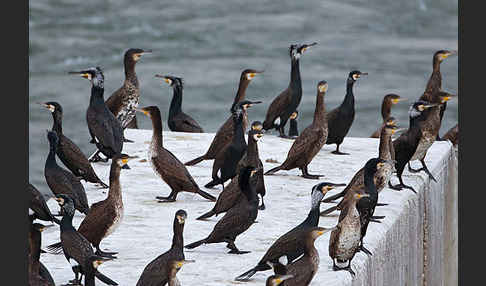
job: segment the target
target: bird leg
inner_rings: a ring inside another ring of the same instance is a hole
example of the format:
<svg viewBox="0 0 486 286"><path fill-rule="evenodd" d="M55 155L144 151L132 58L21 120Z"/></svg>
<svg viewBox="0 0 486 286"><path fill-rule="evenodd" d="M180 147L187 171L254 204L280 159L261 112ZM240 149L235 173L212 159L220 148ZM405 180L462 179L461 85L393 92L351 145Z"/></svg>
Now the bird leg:
<svg viewBox="0 0 486 286"><path fill-rule="evenodd" d="M417 173L421 171L425 171L428 176L435 182L437 182L433 175L431 173L428 169L425 163L424 158L422 158L421 160L420 158L421 165L422 163L422 168L418 169L413 169L411 166L409 161L408 164L408 170L412 173Z"/></svg>
<svg viewBox="0 0 486 286"><path fill-rule="evenodd" d="M156 200L157 199L159 203L166 202L174 202L176 201L177 191L173 190L172 190L168 197L158 196L156 196Z"/></svg>
<svg viewBox="0 0 486 286"><path fill-rule="evenodd" d="M308 173L308 167L306 166L301 168L302 173L302 177L309 179L320 179L318 178L324 175L313 175Z"/></svg>
<svg viewBox="0 0 486 286"><path fill-rule="evenodd" d="M74 266L73 265L72 269L75 275L75 278L73 280L69 280L69 284L70 283L73 285L81 285L81 279L78 279L78 276L80 272L80 266L78 265Z"/></svg>
<svg viewBox="0 0 486 286"><path fill-rule="evenodd" d="M340 144L337 144L337 146L336 150L331 152L332 153L338 155L349 155L349 153L340 152L339 149Z"/></svg>
<svg viewBox="0 0 486 286"><path fill-rule="evenodd" d="M362 251L371 256L372 256L372 254L368 249L364 247L362 239L361 238L361 242L360 245L358 249L358 251Z"/></svg>
<svg viewBox="0 0 486 286"><path fill-rule="evenodd" d="M355 272L351 269L351 264L350 266L351 260L349 260L348 266L343 268L339 267L335 264L335 260L333 258L333 270L335 271L346 270L350 272L352 276L355 276Z"/></svg>
<svg viewBox="0 0 486 286"><path fill-rule="evenodd" d="M263 195L261 195L262 203L258 208L260 210L265 210L266 207L265 206L263 198Z"/></svg>
<svg viewBox="0 0 486 286"><path fill-rule="evenodd" d="M378 220L383 219L386 217L384 216L371 216L371 219Z"/></svg>
<svg viewBox="0 0 486 286"><path fill-rule="evenodd" d="M387 203L377 203L376 206L386 206L390 204Z"/></svg>
<svg viewBox="0 0 486 286"><path fill-rule="evenodd" d="M227 248L232 249L227 253L236 254L244 254L252 252L250 251L240 251L236 246L233 240L227 239L223 240L226 242L227 242Z"/></svg>
<svg viewBox="0 0 486 286"><path fill-rule="evenodd" d="M415 193L418 193L412 188L414 187L409 186L404 184L402 179L401 176L399 178L400 184L394 185L391 184L391 181L388 182L389 188L393 189L394 190L401 191L403 187L411 190Z"/></svg>

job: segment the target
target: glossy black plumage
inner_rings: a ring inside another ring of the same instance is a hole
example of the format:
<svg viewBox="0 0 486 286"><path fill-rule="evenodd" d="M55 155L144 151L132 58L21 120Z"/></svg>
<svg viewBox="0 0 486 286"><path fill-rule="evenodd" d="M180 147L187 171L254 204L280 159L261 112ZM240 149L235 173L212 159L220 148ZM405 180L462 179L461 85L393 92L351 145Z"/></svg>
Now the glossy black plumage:
<svg viewBox="0 0 486 286"><path fill-rule="evenodd" d="M162 129L162 122L159 108L156 106L150 106L136 110L150 117L152 122L153 132L151 143L148 152L149 161L154 171L171 189L171 193L166 197L159 196L155 198L162 202L175 202L178 193L182 191L196 193L207 199L214 201L217 199L210 194L200 189L187 169L177 157L163 146Z"/></svg>
<svg viewBox="0 0 486 286"><path fill-rule="evenodd" d="M250 178L256 172L255 168L248 166L241 170L239 177L239 182L240 188L244 196L237 204L227 211L225 215L218 222L214 227L212 232L205 238L185 246L185 248L192 249L201 245L204 244L225 242L230 250L229 253L240 254L248 253L250 251L241 251L236 247L235 242L237 236L246 231L255 221L257 217L259 200L255 191L255 187L251 182Z"/></svg>
<svg viewBox="0 0 486 286"><path fill-rule="evenodd" d="M51 221L59 224L61 220L59 220L53 216L43 196L30 182L27 187L27 190L29 198L29 216L31 221L37 219L45 221ZM34 213L30 214L30 212L31 211Z"/></svg>
<svg viewBox="0 0 486 286"><path fill-rule="evenodd" d="M339 151L339 146L343 141L349 130L354 120L355 114L355 100L353 90L354 83L363 75L367 75L367 73L363 73L359 71L355 70L350 72L348 77L346 87L346 94L344 99L340 106L328 112L326 116L328 127L328 134L326 144L336 144L336 150L331 153L336 154L342 155L347 154Z"/></svg>
<svg viewBox="0 0 486 286"><path fill-rule="evenodd" d="M234 123L231 115L223 124L218 130L215 135L208 149L205 154L196 158L185 163L185 165L190 166L194 165L204 160L215 159L217 155L225 150L232 140L234 127L233 126ZM241 74L239 82L239 87L231 107L229 111L232 111L237 103L245 99L246 95L246 91L249 84L251 80L254 76L263 72L251 69L245 69ZM243 114L244 118L243 123L243 128L246 132L246 130L248 123L246 108ZM253 102L254 104L261 102ZM251 104L247 106L248 108Z"/></svg>
<svg viewBox="0 0 486 286"><path fill-rule="evenodd" d="M197 121L187 114L182 111L183 85L183 79L179 77L170 76L166 75L155 75L155 77L163 78L165 82L169 84L173 89L173 96L170 105L169 110L168 121L168 126L171 131L179 132L202 133L204 132L203 128L199 125Z"/></svg>
<svg viewBox="0 0 486 286"><path fill-rule="evenodd" d="M184 244L183 235L184 226L187 215L186 211L182 210L178 210L174 216L173 227L173 238L171 248L167 251L151 261L144 269L136 285L139 286L151 286L166 285L169 281L171 274L172 263L178 261L184 261L185 257L183 248ZM174 269L177 274L178 269Z"/></svg>
<svg viewBox="0 0 486 286"><path fill-rule="evenodd" d="M62 124L63 112L62 106L57 102L47 102L40 104L52 112L53 120L53 125L52 130L56 132L59 138L59 142L56 150L56 154L64 165L75 175L86 181L99 184L104 188L108 188L108 186L98 177L88 159L77 145L73 141L63 134Z"/></svg>
<svg viewBox="0 0 486 286"><path fill-rule="evenodd" d="M41 249L41 235L42 231L47 227L43 225L38 223L31 223L29 230L29 237L28 260L28 276L29 286L55 286L52 277L46 267L39 261L40 257Z"/></svg>
<svg viewBox="0 0 486 286"><path fill-rule="evenodd" d="M295 140L290 149L284 162L279 166L273 168L265 173L265 175L270 175L275 173L280 170L290 170L296 168L300 169L304 178L313 179L318 179L321 175L313 175L308 173L308 165L326 142L328 135L328 126L326 117L326 113L324 101L324 97L327 90L328 85L326 81L320 81L317 86L316 106L312 123L307 127L303 131Z"/></svg>
<svg viewBox="0 0 486 286"><path fill-rule="evenodd" d="M55 131L48 131L47 133L50 149L45 165L44 171L44 175L47 183L52 192L56 195L61 194L66 194L71 196L74 201L75 208L82 213L87 214L89 210L88 200L83 186L77 177L70 172L60 167L56 161L56 151L58 143L58 138Z"/></svg>
<svg viewBox="0 0 486 286"><path fill-rule="evenodd" d="M296 110L295 112L291 114L290 119L290 123L288 136L291 138L297 138L299 134L298 129L298 123L297 119L298 115L298 111Z"/></svg>
<svg viewBox="0 0 486 286"><path fill-rule="evenodd" d="M285 134L284 129L287 122L292 113L298 108L302 98L302 85L300 73L299 60L304 51L305 51L310 47L315 45L318 43L314 43L310 44L297 45L293 44L289 46L289 54L291 61L290 81L288 87L277 96L270 104L267 110L263 126L266 131L274 128L278 130L280 137L287 137Z"/></svg>

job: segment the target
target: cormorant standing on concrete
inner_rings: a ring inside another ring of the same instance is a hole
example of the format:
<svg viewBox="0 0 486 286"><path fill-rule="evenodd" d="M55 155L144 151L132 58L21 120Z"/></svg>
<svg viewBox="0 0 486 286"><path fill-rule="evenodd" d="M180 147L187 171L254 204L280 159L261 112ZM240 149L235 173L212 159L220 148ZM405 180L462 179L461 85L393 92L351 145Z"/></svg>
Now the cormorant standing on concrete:
<svg viewBox="0 0 486 286"><path fill-rule="evenodd" d="M172 276L176 276L175 275L185 261L183 235L184 226L187 216L187 212L181 209L175 213L173 224L173 236L172 245L170 249L153 260L145 267L136 285L139 286L147 286L166 285L171 277L171 270L175 271ZM173 263L179 263L180 267L174 267Z"/></svg>
<svg viewBox="0 0 486 286"><path fill-rule="evenodd" d="M446 93L447 92L438 91L431 96L432 100L429 102L440 105L439 106L431 108L423 123L421 124L420 129L421 135L419 143L415 152L408 164L408 168L410 172L415 173L424 170L435 183L436 180L428 169L425 163L425 157L428 150L432 145L438 137L439 132L441 124L441 120L440 116L441 106L447 102L453 95ZM410 161L416 160L419 159L422 165L422 168L416 170L411 168Z"/></svg>
<svg viewBox="0 0 486 286"><path fill-rule="evenodd" d="M215 159L218 154L226 149L227 145L232 142L233 132L233 120L231 115L218 130L215 135L208 149L205 154L185 163L186 166L191 166L196 164L204 160ZM231 107L230 111L234 110L235 105L239 102L245 99L246 95L246 90L250 82L254 76L264 72L251 69L246 69L241 73L238 90ZM246 132L248 122L246 108L244 114L243 128ZM260 102L253 102L256 103L262 103ZM248 108L251 104L247 106Z"/></svg>
<svg viewBox="0 0 486 286"><path fill-rule="evenodd" d="M441 139L442 140L448 140L455 146L457 146L459 142L459 128L457 123L455 126L450 129L445 133Z"/></svg>
<svg viewBox="0 0 486 286"><path fill-rule="evenodd" d="M346 206L341 211L336 229L331 232L329 243L329 255L333 261L333 271L345 270L349 271L354 277L355 273L351 268L351 262L359 248L360 245L361 231L360 215L356 206L357 202L361 199L370 195L363 192L365 190L358 190L347 202ZM347 263L347 266L343 266Z"/></svg>
<svg viewBox="0 0 486 286"><path fill-rule="evenodd" d="M77 72L68 72L71 74L77 74L91 81L92 85L90 101L86 114L87 123L91 139L90 143L96 144L98 150L90 157L90 162L106 161L122 151L124 142L123 129L120 122L108 108L104 101L103 95L104 93L104 76L102 70L98 67L94 68L90 68L86 70ZM103 159L99 156L99 152L103 153L107 158Z"/></svg>
<svg viewBox="0 0 486 286"><path fill-rule="evenodd" d="M328 145L333 144L337 144L336 150L332 152L333 154L344 155L348 155L348 153L344 153L339 151L339 146L343 141L349 130L353 122L355 115L355 102L353 90L354 83L363 75L367 75L369 73L365 73L355 70L350 72L347 80L346 89L346 94L344 99L340 106L334 109L327 113L328 135L326 143Z"/></svg>
<svg viewBox="0 0 486 286"><path fill-rule="evenodd" d="M28 189L29 203L29 216L31 223L36 219L46 221L51 221L60 224L60 220L59 220L53 216L42 194L29 182L27 189Z"/></svg>
<svg viewBox="0 0 486 286"><path fill-rule="evenodd" d="M298 124L297 119L298 115L298 111L296 110L291 114L289 118L290 120L289 134L289 138L290 138L294 139L298 137L299 134L298 129Z"/></svg>
<svg viewBox="0 0 486 286"><path fill-rule="evenodd" d="M170 104L168 120L168 126L171 131L179 132L202 133L204 132L201 126L191 117L182 111L183 82L183 78L166 75L160 75L156 74L155 77L163 78L166 83L170 85L173 89L173 96Z"/></svg>
<svg viewBox="0 0 486 286"><path fill-rule="evenodd" d="M55 195L62 194L70 195L73 199L75 208L82 213L88 214L89 208L87 196L84 188L79 179L70 172L60 167L56 161L56 151L58 144L58 137L55 131L48 131L47 135L50 147L50 151L46 160L44 171L45 178L48 185L51 190Z"/></svg>
<svg viewBox="0 0 486 286"><path fill-rule="evenodd" d="M49 272L45 266L40 262L41 246L41 232L47 227L43 225L38 223L31 223L29 231L29 243L28 254L29 252L28 263L29 285L44 286L54 286L55 284Z"/></svg>
<svg viewBox="0 0 486 286"><path fill-rule="evenodd" d="M85 271L84 267L86 262L94 253L90 243L86 238L76 231L72 224L72 220L75 212L73 201L69 195L61 194L56 196L56 200L61 208L61 212L63 215L60 227L60 235L63 251L66 258L72 266L72 269L75 275L75 279L70 282L80 283ZM98 271L96 269L95 274L96 277L106 284L111 285L118 285L118 284ZM79 273L81 276L78 280Z"/></svg>
<svg viewBox="0 0 486 286"><path fill-rule="evenodd" d="M241 254L249 253L251 251L241 251L236 247L235 242L237 236L246 231L255 221L257 217L259 200L255 190L255 186L250 182L250 178L256 173L257 169L253 167L249 166L241 170L239 176L239 182L240 188L246 199L241 199L238 204L229 209L220 221L215 225L213 230L206 238L187 245L184 248L192 249L203 244L226 242L227 244L227 248L231 249L228 253Z"/></svg>
<svg viewBox="0 0 486 286"><path fill-rule="evenodd" d="M387 119L391 116L391 107L399 102L405 100L398 95L394 94L388 94L386 95L385 95L382 102L381 113L383 121L382 125L369 137L374 138L379 138L383 127L386 123Z"/></svg>
<svg viewBox="0 0 486 286"><path fill-rule="evenodd" d="M301 56L308 48L317 44L317 43L297 45L295 44L290 45L289 50L289 55L291 59L291 68L290 81L288 87L277 96L271 103L268 108L265 119L263 123L263 128L267 130L275 128L279 131L279 136L285 138L287 137L284 132L284 128L290 116L298 107L302 98L302 87L299 64L299 60Z"/></svg>
<svg viewBox="0 0 486 286"><path fill-rule="evenodd" d="M106 101L106 105L113 114L120 122L123 129L128 128L133 128L137 129L136 113L134 108L138 107L140 95L140 88L138 79L135 70L135 66L136 64L144 54L150 53L153 51L135 48L131 48L125 52L124 57L125 80L122 86L109 97ZM131 142L130 140L126 140L126 142Z"/></svg>
<svg viewBox="0 0 486 286"><path fill-rule="evenodd" d="M52 113L53 119L53 125L52 130L56 132L59 138L59 142L56 151L56 153L64 165L75 175L88 182L99 184L104 188L108 188L108 186L98 177L88 159L77 145L71 140L63 134L62 125L63 110L60 104L56 102L48 102L39 104L46 108Z"/></svg>
<svg viewBox="0 0 486 286"><path fill-rule="evenodd" d="M266 172L265 175L270 175L280 170L290 170L298 167L302 172L302 177L310 179L318 179L321 175L312 175L308 173L308 165L326 142L328 135L328 125L326 115L324 100L324 96L328 87L327 81L320 81L317 86L317 96L313 122L310 126L306 127L294 142L289 151L286 159L282 164Z"/></svg>
<svg viewBox="0 0 486 286"><path fill-rule="evenodd" d="M162 122L159 108L156 106L150 106L140 109L136 109L151 118L153 129L153 134L148 153L149 160L155 173L171 188L171 193L166 197L159 196L155 197L161 202L175 202L178 193L182 191L196 193L207 199L215 202L216 198L210 194L200 189L187 169L177 157L163 146L162 127Z"/></svg>
<svg viewBox="0 0 486 286"><path fill-rule="evenodd" d="M248 146L247 151L243 157L238 163L236 172L237 174L223 190L218 197L216 202L212 209L204 214L198 217L197 220L202 220L221 213L225 212L235 205L239 200L243 198L243 195L239 187L238 181L240 170L247 166L252 166L258 169L257 173L252 177L255 185L257 194L260 194L263 203L259 206L259 210L265 209L263 198L266 192L264 182L263 169L263 165L258 155L258 150L257 141L263 136L262 125L260 121L254 121L248 135Z"/></svg>
<svg viewBox="0 0 486 286"><path fill-rule="evenodd" d="M314 245L315 239L327 232L337 229L335 228L313 227L306 230L302 235L305 241L304 248L304 254L298 259L287 265L280 265L280 267L274 267L275 274L288 275L294 276L283 283L280 285L305 286L309 285L318 270L320 261L318 252ZM284 272L286 273L277 273L280 271Z"/></svg>
<svg viewBox="0 0 486 286"><path fill-rule="evenodd" d="M256 266L235 278L238 281L248 281L256 272L261 271L270 270L272 266L269 266L268 262L277 263L279 258L285 255L289 264L304 253L305 240L303 234L308 229L318 226L319 220L320 204L326 193L337 186L342 186L342 184L337 184L325 182L314 185L311 193L311 209L306 219L298 225L280 237L272 244L263 257L259 261Z"/></svg>
<svg viewBox="0 0 486 286"><path fill-rule="evenodd" d="M254 104L250 101L244 100L237 103L232 110L233 122L233 133L232 142L225 148L224 152L220 152L216 157L213 163L212 174L212 180L204 186L210 188L220 183L224 187L224 183L235 176L238 163L245 153L247 149L247 144L244 137L245 130L243 128L243 112L248 104ZM220 172L220 176L218 176L218 172Z"/></svg>
<svg viewBox="0 0 486 286"><path fill-rule="evenodd" d="M382 159L387 160L387 164L381 168L376 173L374 179L378 193L387 185L394 170L394 163L392 163L394 156L394 150L392 149L393 145L391 139L392 134L396 133L397 127L395 117L389 117L381 130L379 149L379 158ZM344 190L337 194L330 196L322 201L327 203L335 200L339 198L344 197L337 205L329 208L321 212L321 216L325 216L333 211L342 209L346 204L346 202L353 194L356 190L364 189L364 172L365 168L364 167L357 171Z"/></svg>
<svg viewBox="0 0 486 286"><path fill-rule="evenodd" d="M407 163L409 162L416 151L422 136L421 127L432 110L431 108L439 104L434 104L424 101L417 101L409 108L409 115L410 121L408 130L400 135L397 139L393 140L393 147L395 151L395 160L396 162L395 167L400 184L392 185L391 180L387 183L391 189L398 190L402 190L403 187L411 190L416 193L413 187L404 184L402 178L402 174Z"/></svg>

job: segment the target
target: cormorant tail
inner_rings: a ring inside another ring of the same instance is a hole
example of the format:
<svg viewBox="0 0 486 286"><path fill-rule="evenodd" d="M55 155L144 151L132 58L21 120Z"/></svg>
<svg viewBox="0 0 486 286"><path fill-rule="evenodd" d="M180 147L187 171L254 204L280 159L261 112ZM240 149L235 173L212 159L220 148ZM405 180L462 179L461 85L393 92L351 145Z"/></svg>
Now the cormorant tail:
<svg viewBox="0 0 486 286"><path fill-rule="evenodd" d="M244 273L235 278L236 281L248 281L255 273L259 271L263 271L273 269L266 263L261 263Z"/></svg>
<svg viewBox="0 0 486 286"><path fill-rule="evenodd" d="M282 165L281 165L279 166L278 166L274 168L271 169L265 173L263 174L265 175L269 175L273 174L282 169Z"/></svg>
<svg viewBox="0 0 486 286"><path fill-rule="evenodd" d="M216 198L210 194L200 189L198 189L197 193L203 197L214 202L215 200L216 202Z"/></svg>
<svg viewBox="0 0 486 286"><path fill-rule="evenodd" d="M112 280L108 277L103 274L97 270L96 269L95 276L97 278L104 283L110 285L118 285L118 283Z"/></svg>
<svg viewBox="0 0 486 286"><path fill-rule="evenodd" d="M321 212L320 211L320 216L325 216L336 210L337 210L338 205L331 207Z"/></svg>
<svg viewBox="0 0 486 286"><path fill-rule="evenodd" d="M214 179L205 185L206 188L212 188L212 187L223 183L221 179L219 178L215 179Z"/></svg>
<svg viewBox="0 0 486 286"><path fill-rule="evenodd" d="M189 244L185 246L185 248L190 249L196 248L197 247L205 243L207 239L202 239L202 240L194 242L194 243Z"/></svg>
<svg viewBox="0 0 486 286"><path fill-rule="evenodd" d="M192 166L197 164L202 161L205 160L205 155L203 155L185 163L183 164L187 166Z"/></svg>
<svg viewBox="0 0 486 286"><path fill-rule="evenodd" d="M61 254L63 252L62 248L62 244L63 243L59 242L47 246L46 248L49 253L54 254Z"/></svg>
<svg viewBox="0 0 486 286"><path fill-rule="evenodd" d="M195 219L197 220L201 220L206 219L213 216L214 214L215 216L215 212L212 210L209 211Z"/></svg>

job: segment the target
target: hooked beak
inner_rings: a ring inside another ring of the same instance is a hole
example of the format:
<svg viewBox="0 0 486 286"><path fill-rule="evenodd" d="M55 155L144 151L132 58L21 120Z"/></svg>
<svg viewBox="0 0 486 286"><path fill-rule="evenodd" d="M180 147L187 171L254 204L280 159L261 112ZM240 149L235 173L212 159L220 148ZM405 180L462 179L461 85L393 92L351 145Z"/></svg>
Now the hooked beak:
<svg viewBox="0 0 486 286"><path fill-rule="evenodd" d="M149 112L143 109L139 108L135 108L133 109L144 114L148 116L149 116Z"/></svg>
<svg viewBox="0 0 486 286"><path fill-rule="evenodd" d="M400 97L401 98L392 99L392 103L395 104L396 104L401 101L405 101L408 99L404 98Z"/></svg>
<svg viewBox="0 0 486 286"><path fill-rule="evenodd" d="M83 71L69 71L68 74L73 74L78 75L86 79L91 79L91 74L88 73Z"/></svg>

